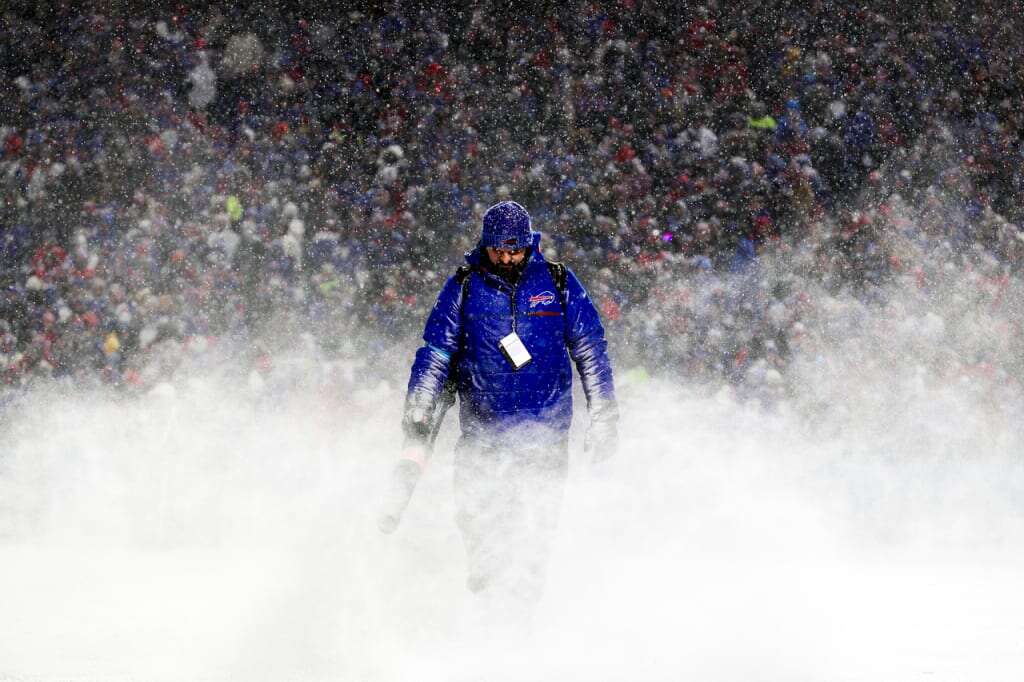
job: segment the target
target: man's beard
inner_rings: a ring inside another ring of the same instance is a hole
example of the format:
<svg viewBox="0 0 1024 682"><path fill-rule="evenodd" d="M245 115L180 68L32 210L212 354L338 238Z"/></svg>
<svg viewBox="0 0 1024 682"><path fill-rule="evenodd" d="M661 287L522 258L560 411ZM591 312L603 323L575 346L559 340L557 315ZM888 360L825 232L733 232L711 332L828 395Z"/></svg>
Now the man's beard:
<svg viewBox="0 0 1024 682"><path fill-rule="evenodd" d="M521 264L504 264L498 263L493 265L493 268L496 274L508 280L517 279L522 270Z"/></svg>

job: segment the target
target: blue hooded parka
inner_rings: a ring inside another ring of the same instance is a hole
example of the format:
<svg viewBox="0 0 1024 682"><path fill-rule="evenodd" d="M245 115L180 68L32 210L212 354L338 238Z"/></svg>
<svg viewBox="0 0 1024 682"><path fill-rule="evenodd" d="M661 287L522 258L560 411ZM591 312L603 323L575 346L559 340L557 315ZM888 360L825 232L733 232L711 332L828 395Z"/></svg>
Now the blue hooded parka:
<svg viewBox="0 0 1024 682"><path fill-rule="evenodd" d="M435 407L449 377L453 376L460 400L460 423L463 436L485 443L526 429L532 438L564 440L572 419L572 359L580 375L592 421L603 412L611 419L617 418L611 365L607 355L603 328L593 303L577 277L567 268L563 301L540 249L540 233L530 232L532 244L526 265L515 285L482 267L486 255L482 244L467 254L468 278L450 277L444 286L427 321L423 337L425 344L417 351L408 386L407 404L417 405L430 413ZM498 341L515 330L533 358L530 362L516 371L500 350Z"/></svg>

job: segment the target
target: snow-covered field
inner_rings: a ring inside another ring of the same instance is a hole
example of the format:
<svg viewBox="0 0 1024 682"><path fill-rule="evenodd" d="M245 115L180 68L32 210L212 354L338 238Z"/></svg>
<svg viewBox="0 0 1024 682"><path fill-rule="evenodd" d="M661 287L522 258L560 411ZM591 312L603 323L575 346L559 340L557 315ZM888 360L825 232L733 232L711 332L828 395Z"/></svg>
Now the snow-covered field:
<svg viewBox="0 0 1024 682"><path fill-rule="evenodd" d="M913 369L880 387L871 374L833 367L819 386L820 368L808 371L802 395L816 395L827 407L798 400L768 410L736 400L728 391L705 395L657 380L623 385L623 448L617 460L595 471L585 463L574 439L574 465L547 593L527 632L496 627L465 590L462 548L452 520L450 447L455 424L447 424L439 451L396 535L383 537L374 526L374 509L399 445L400 390L385 388L336 403L312 395L254 402L207 379L195 379L136 401L117 403L85 396L42 395L10 427L0 455L0 680L679 680L978 681L1017 680L1024 669L1024 515L1020 428L1003 407L994 409L966 384L943 387L921 381ZM848 396L841 406L830 391Z"/></svg>

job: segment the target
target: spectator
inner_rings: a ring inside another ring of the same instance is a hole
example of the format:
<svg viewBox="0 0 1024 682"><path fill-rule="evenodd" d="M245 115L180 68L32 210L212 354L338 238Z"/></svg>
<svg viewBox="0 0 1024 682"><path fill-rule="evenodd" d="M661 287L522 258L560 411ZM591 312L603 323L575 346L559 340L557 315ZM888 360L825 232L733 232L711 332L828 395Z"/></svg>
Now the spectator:
<svg viewBox="0 0 1024 682"><path fill-rule="evenodd" d="M784 370L796 325L810 313L795 306L792 289L826 288L876 301L884 282L912 280L939 287L942 258L976 272L981 247L1009 277L1021 267L1024 181L1020 135L1024 96L1013 68L1022 31L987 7L914 12L887 0L866 11L772 1L706 4L683 12L655 3L571 3L535 15L486 4L469 13L400 3L359 12L325 9L222 10L214 7L83 10L69 5L6 9L0 20L0 275L4 382L18 387L34 376L85 377L131 388L170 371L172 347L211 347L210 338L257 342L275 330L274 314L303 320L321 344L356 319L364 338L406 338L429 304L421 295L443 269L419 265L454 261L483 207L514 194L560 231L548 242L572 260L586 281L604 282L606 306L617 309L623 348L660 348L658 355L620 353L621 361L668 366L687 376L738 382ZM756 308L739 311L729 291L759 280ZM790 275L800 283L774 286Z"/></svg>

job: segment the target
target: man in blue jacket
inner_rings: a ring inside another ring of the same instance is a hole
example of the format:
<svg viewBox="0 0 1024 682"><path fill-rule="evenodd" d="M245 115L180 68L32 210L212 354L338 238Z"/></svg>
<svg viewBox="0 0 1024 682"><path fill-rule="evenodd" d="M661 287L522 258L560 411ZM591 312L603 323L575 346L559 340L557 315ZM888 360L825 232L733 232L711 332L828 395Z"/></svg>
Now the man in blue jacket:
<svg viewBox="0 0 1024 682"><path fill-rule="evenodd" d="M446 282L430 315L411 371L403 423L407 438L427 440L438 424L447 391L454 387L459 396L461 436L455 454L456 519L467 548L469 575L466 584L472 592L498 591L531 601L540 598L550 537L556 525L568 464L568 432L572 417L572 360L580 375L590 418L584 446L594 460L606 459L616 450L618 413L603 328L594 305L576 276L562 265L546 262L539 248L540 234L531 229L530 216L520 204L507 200L491 207L484 216L481 239L460 270Z"/></svg>

